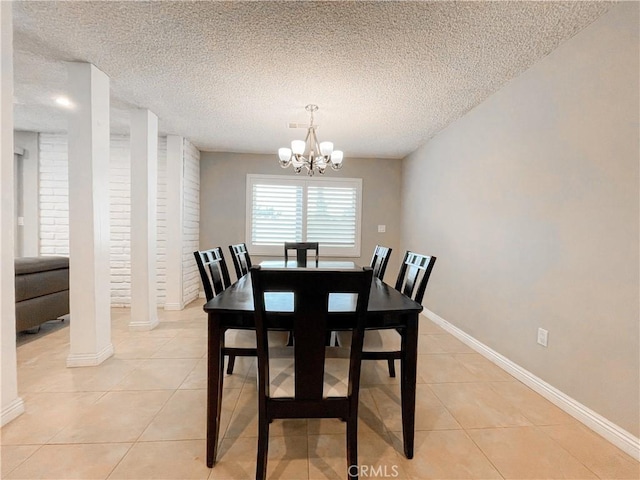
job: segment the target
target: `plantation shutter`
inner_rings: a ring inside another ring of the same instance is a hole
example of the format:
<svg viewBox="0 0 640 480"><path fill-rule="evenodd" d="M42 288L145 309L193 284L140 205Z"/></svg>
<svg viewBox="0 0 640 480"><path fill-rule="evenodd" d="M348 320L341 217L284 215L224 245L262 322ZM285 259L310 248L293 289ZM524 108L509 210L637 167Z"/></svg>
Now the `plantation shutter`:
<svg viewBox="0 0 640 480"><path fill-rule="evenodd" d="M281 245L286 241L302 241L303 235L303 185L288 185L264 183L253 183L252 206L252 243L256 245Z"/></svg>
<svg viewBox="0 0 640 480"><path fill-rule="evenodd" d="M351 247L355 246L356 238L357 192L355 187L342 187L315 185L309 185L307 195L307 241L318 242L325 246Z"/></svg>
<svg viewBox="0 0 640 480"><path fill-rule="evenodd" d="M362 179L308 178L248 174L246 196L246 242L252 254L270 256L283 254L283 244L288 241L303 242L308 241L320 243L321 256L360 256L360 235L362 184Z"/></svg>

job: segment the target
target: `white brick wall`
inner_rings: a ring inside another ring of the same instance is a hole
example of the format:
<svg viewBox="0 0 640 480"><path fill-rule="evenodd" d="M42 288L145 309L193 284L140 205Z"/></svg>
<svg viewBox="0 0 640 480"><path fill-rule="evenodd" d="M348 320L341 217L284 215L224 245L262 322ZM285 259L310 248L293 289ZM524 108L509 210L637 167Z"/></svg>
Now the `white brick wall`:
<svg viewBox="0 0 640 480"><path fill-rule="evenodd" d="M166 254L167 240L166 235L167 227L166 216L167 212L166 183L166 137L159 138L158 149L158 187L157 194L158 198L157 209L157 261L156 265L157 269L157 304L164 307L166 296Z"/></svg>
<svg viewBox="0 0 640 480"><path fill-rule="evenodd" d="M40 134L39 139L40 158L39 169L40 182L39 187L40 223L40 237L39 242L41 255L56 255L69 256L68 177L68 160L66 135Z"/></svg>
<svg viewBox="0 0 640 480"><path fill-rule="evenodd" d="M130 305L130 220L130 141L128 136L121 135L117 136L111 136L110 153L109 184L110 198L110 241L111 289L111 301L113 306L121 306Z"/></svg>
<svg viewBox="0 0 640 480"><path fill-rule="evenodd" d="M199 212L200 166L200 152L185 138L184 145L184 155L183 224L183 301L186 305L198 297L200 285L199 274L193 252L199 249Z"/></svg>
<svg viewBox="0 0 640 480"><path fill-rule="evenodd" d="M67 138L65 134L40 134L40 251L42 255L69 255L68 218L68 175ZM109 180L110 184L111 240L110 250L111 272L111 301L113 306L128 306L130 301L130 141L128 136L112 135L111 142ZM198 248L199 224L199 152L190 142L185 142L185 222L184 229L186 241L183 254L184 270L183 296L186 303L197 297L199 279L192 252ZM158 145L158 212L157 279L158 305L163 305L165 300L166 266L166 138L160 138Z"/></svg>

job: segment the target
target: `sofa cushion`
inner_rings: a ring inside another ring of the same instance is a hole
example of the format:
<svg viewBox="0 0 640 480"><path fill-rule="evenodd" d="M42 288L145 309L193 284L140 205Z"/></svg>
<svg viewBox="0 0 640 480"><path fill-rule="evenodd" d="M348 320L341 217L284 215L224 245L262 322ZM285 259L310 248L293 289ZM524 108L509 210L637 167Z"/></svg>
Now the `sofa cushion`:
<svg viewBox="0 0 640 480"><path fill-rule="evenodd" d="M69 289L69 280L68 257L24 257L15 260L16 269L15 282L15 297L16 302L31 299L58 292L64 291Z"/></svg>
<svg viewBox="0 0 640 480"><path fill-rule="evenodd" d="M15 259L15 274L17 275L36 272L40 272L60 269L69 268L69 257L53 256L45 256L43 257L21 257Z"/></svg>
<svg viewBox="0 0 640 480"><path fill-rule="evenodd" d="M16 331L18 332L33 328L38 326L46 321L55 319L69 313L69 291L65 290L47 295L19 302L16 305Z"/></svg>

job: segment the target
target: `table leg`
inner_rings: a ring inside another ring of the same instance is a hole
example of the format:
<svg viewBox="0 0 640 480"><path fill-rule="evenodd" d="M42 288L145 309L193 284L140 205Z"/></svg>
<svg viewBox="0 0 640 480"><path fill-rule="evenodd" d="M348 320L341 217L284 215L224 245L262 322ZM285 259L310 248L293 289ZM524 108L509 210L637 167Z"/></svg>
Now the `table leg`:
<svg viewBox="0 0 640 480"><path fill-rule="evenodd" d="M404 448L405 456L409 459L413 459L414 451L415 417L416 393L417 365L418 331L418 313L409 315L403 339L402 351L404 352L401 362L401 393L402 413L403 435Z"/></svg>
<svg viewBox="0 0 640 480"><path fill-rule="evenodd" d="M217 451L219 435L222 395L223 371L223 365L224 365L222 352L223 340L223 332L220 326L220 320L217 315L209 312L208 319L208 363L207 386L207 430L206 461L207 467L212 468L215 462Z"/></svg>

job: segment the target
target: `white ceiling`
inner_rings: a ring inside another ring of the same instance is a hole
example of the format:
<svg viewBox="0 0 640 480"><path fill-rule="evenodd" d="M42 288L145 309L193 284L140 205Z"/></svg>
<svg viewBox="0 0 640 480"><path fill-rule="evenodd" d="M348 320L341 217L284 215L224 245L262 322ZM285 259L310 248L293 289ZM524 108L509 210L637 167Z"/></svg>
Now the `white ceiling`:
<svg viewBox="0 0 640 480"><path fill-rule="evenodd" d="M66 61L91 62L111 78L111 122L114 133L128 133L128 112L133 108L148 108L158 116L160 133L184 135L201 150L270 153L304 135L304 130L290 130L288 122L308 123L305 104L319 104L316 120L319 140L330 140L349 157L403 157L611 8L611 3L593 2L220 2L155 1L151 2L79 1L25 2L13 4L14 29L15 129L48 132L66 131L66 111L54 104L54 98L66 91Z"/></svg>

